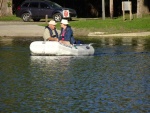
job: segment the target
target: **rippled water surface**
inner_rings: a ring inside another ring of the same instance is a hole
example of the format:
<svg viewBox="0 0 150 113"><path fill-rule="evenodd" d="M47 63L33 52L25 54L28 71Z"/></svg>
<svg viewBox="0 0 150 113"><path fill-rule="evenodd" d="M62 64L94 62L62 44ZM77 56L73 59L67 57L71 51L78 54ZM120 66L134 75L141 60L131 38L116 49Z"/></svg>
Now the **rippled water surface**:
<svg viewBox="0 0 150 113"><path fill-rule="evenodd" d="M119 45L113 46L107 45L101 46L97 45L93 48L95 48L95 56L77 56L79 57L71 56L30 56L29 47L29 42L22 42L18 41L14 42L2 42L1 40L0 45L0 112L3 113L61 113L121 113L146 113L150 112L150 49L148 49L144 46Z"/></svg>

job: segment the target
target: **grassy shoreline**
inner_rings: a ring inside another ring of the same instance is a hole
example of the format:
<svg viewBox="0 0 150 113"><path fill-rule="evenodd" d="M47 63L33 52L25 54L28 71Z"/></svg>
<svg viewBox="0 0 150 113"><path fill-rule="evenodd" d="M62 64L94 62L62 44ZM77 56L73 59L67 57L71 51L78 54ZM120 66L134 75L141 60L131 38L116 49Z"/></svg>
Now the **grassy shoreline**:
<svg viewBox="0 0 150 113"><path fill-rule="evenodd" d="M130 21L128 17L127 20L123 21L123 19L124 18L120 17L113 19L107 18L104 20L103 20L100 18L73 18L73 21L69 21L69 22L72 27L74 31L74 34L80 36L84 36L88 34L90 32L104 32L108 34L120 33L124 33L141 32L146 32L150 31L150 15L145 15L147 16L143 16L143 18L134 18L134 19ZM0 21L17 21L22 22L21 18L19 18L14 15L12 16L10 16L0 17ZM37 22L24 22L24 24L35 24L43 26L47 25L46 24L44 19L43 21ZM56 27L58 29L60 29L60 23L59 21ZM129 16L125 16L127 17Z"/></svg>

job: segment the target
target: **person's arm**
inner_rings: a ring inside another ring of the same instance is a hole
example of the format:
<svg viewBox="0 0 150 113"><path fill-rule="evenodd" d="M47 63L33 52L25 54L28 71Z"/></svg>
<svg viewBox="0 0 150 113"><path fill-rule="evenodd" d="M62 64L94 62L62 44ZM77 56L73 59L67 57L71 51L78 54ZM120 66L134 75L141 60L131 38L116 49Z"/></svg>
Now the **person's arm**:
<svg viewBox="0 0 150 113"><path fill-rule="evenodd" d="M73 32L70 26L69 29L68 27L65 35L65 41L69 41L70 43L71 39L72 35L73 37Z"/></svg>
<svg viewBox="0 0 150 113"><path fill-rule="evenodd" d="M72 27L68 27L66 32L65 39L65 40L71 42L69 43L74 44L75 42L75 40L73 36L73 32L71 28Z"/></svg>
<svg viewBox="0 0 150 113"><path fill-rule="evenodd" d="M54 37L54 38L49 37L47 40L52 41L58 41L58 38Z"/></svg>
<svg viewBox="0 0 150 113"><path fill-rule="evenodd" d="M48 29L46 28L43 35L44 40L54 41L58 41L58 38L53 38L51 37Z"/></svg>
<svg viewBox="0 0 150 113"><path fill-rule="evenodd" d="M70 42L71 41L67 41L59 40L60 43L63 44L67 45L71 45Z"/></svg>

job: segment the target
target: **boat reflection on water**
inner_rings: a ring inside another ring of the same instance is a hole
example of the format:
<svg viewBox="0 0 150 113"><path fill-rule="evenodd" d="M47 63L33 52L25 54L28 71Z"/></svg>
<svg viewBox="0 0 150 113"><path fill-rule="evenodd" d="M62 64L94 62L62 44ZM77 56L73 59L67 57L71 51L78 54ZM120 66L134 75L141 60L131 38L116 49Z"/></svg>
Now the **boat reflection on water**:
<svg viewBox="0 0 150 113"><path fill-rule="evenodd" d="M31 60L31 66L34 67L38 67L38 69L50 70L57 69L61 66L64 66L62 68L66 67L70 64L70 60L74 57L70 56L30 56Z"/></svg>
<svg viewBox="0 0 150 113"><path fill-rule="evenodd" d="M71 56L30 56L31 60L31 64L37 65L41 64L48 65L58 65L64 63L66 65L68 65L70 61L71 58L74 58Z"/></svg>
<svg viewBox="0 0 150 113"><path fill-rule="evenodd" d="M56 75L57 72L57 74L60 73L58 74L63 73L66 71L67 73L69 69L70 72L71 70L71 68L74 67L74 64L82 62L89 61L88 59L90 59L94 57L95 56L30 56L31 61L30 62L30 67L32 68L32 72L36 73L41 72L47 73L51 73L51 75ZM76 65L75 67L77 68Z"/></svg>

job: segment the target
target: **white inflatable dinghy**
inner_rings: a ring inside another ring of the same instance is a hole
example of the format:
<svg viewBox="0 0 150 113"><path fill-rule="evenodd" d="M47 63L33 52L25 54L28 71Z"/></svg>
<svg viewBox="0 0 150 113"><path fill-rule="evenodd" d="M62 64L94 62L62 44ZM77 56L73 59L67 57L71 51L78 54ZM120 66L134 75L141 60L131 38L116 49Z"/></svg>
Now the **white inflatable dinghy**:
<svg viewBox="0 0 150 113"><path fill-rule="evenodd" d="M45 55L50 55L50 56L54 55L73 56L77 56L92 55L94 54L94 47L93 49L92 44L76 44L69 46L65 45L55 41L35 41L30 44L30 49L31 55L37 56L40 55L47 56Z"/></svg>

